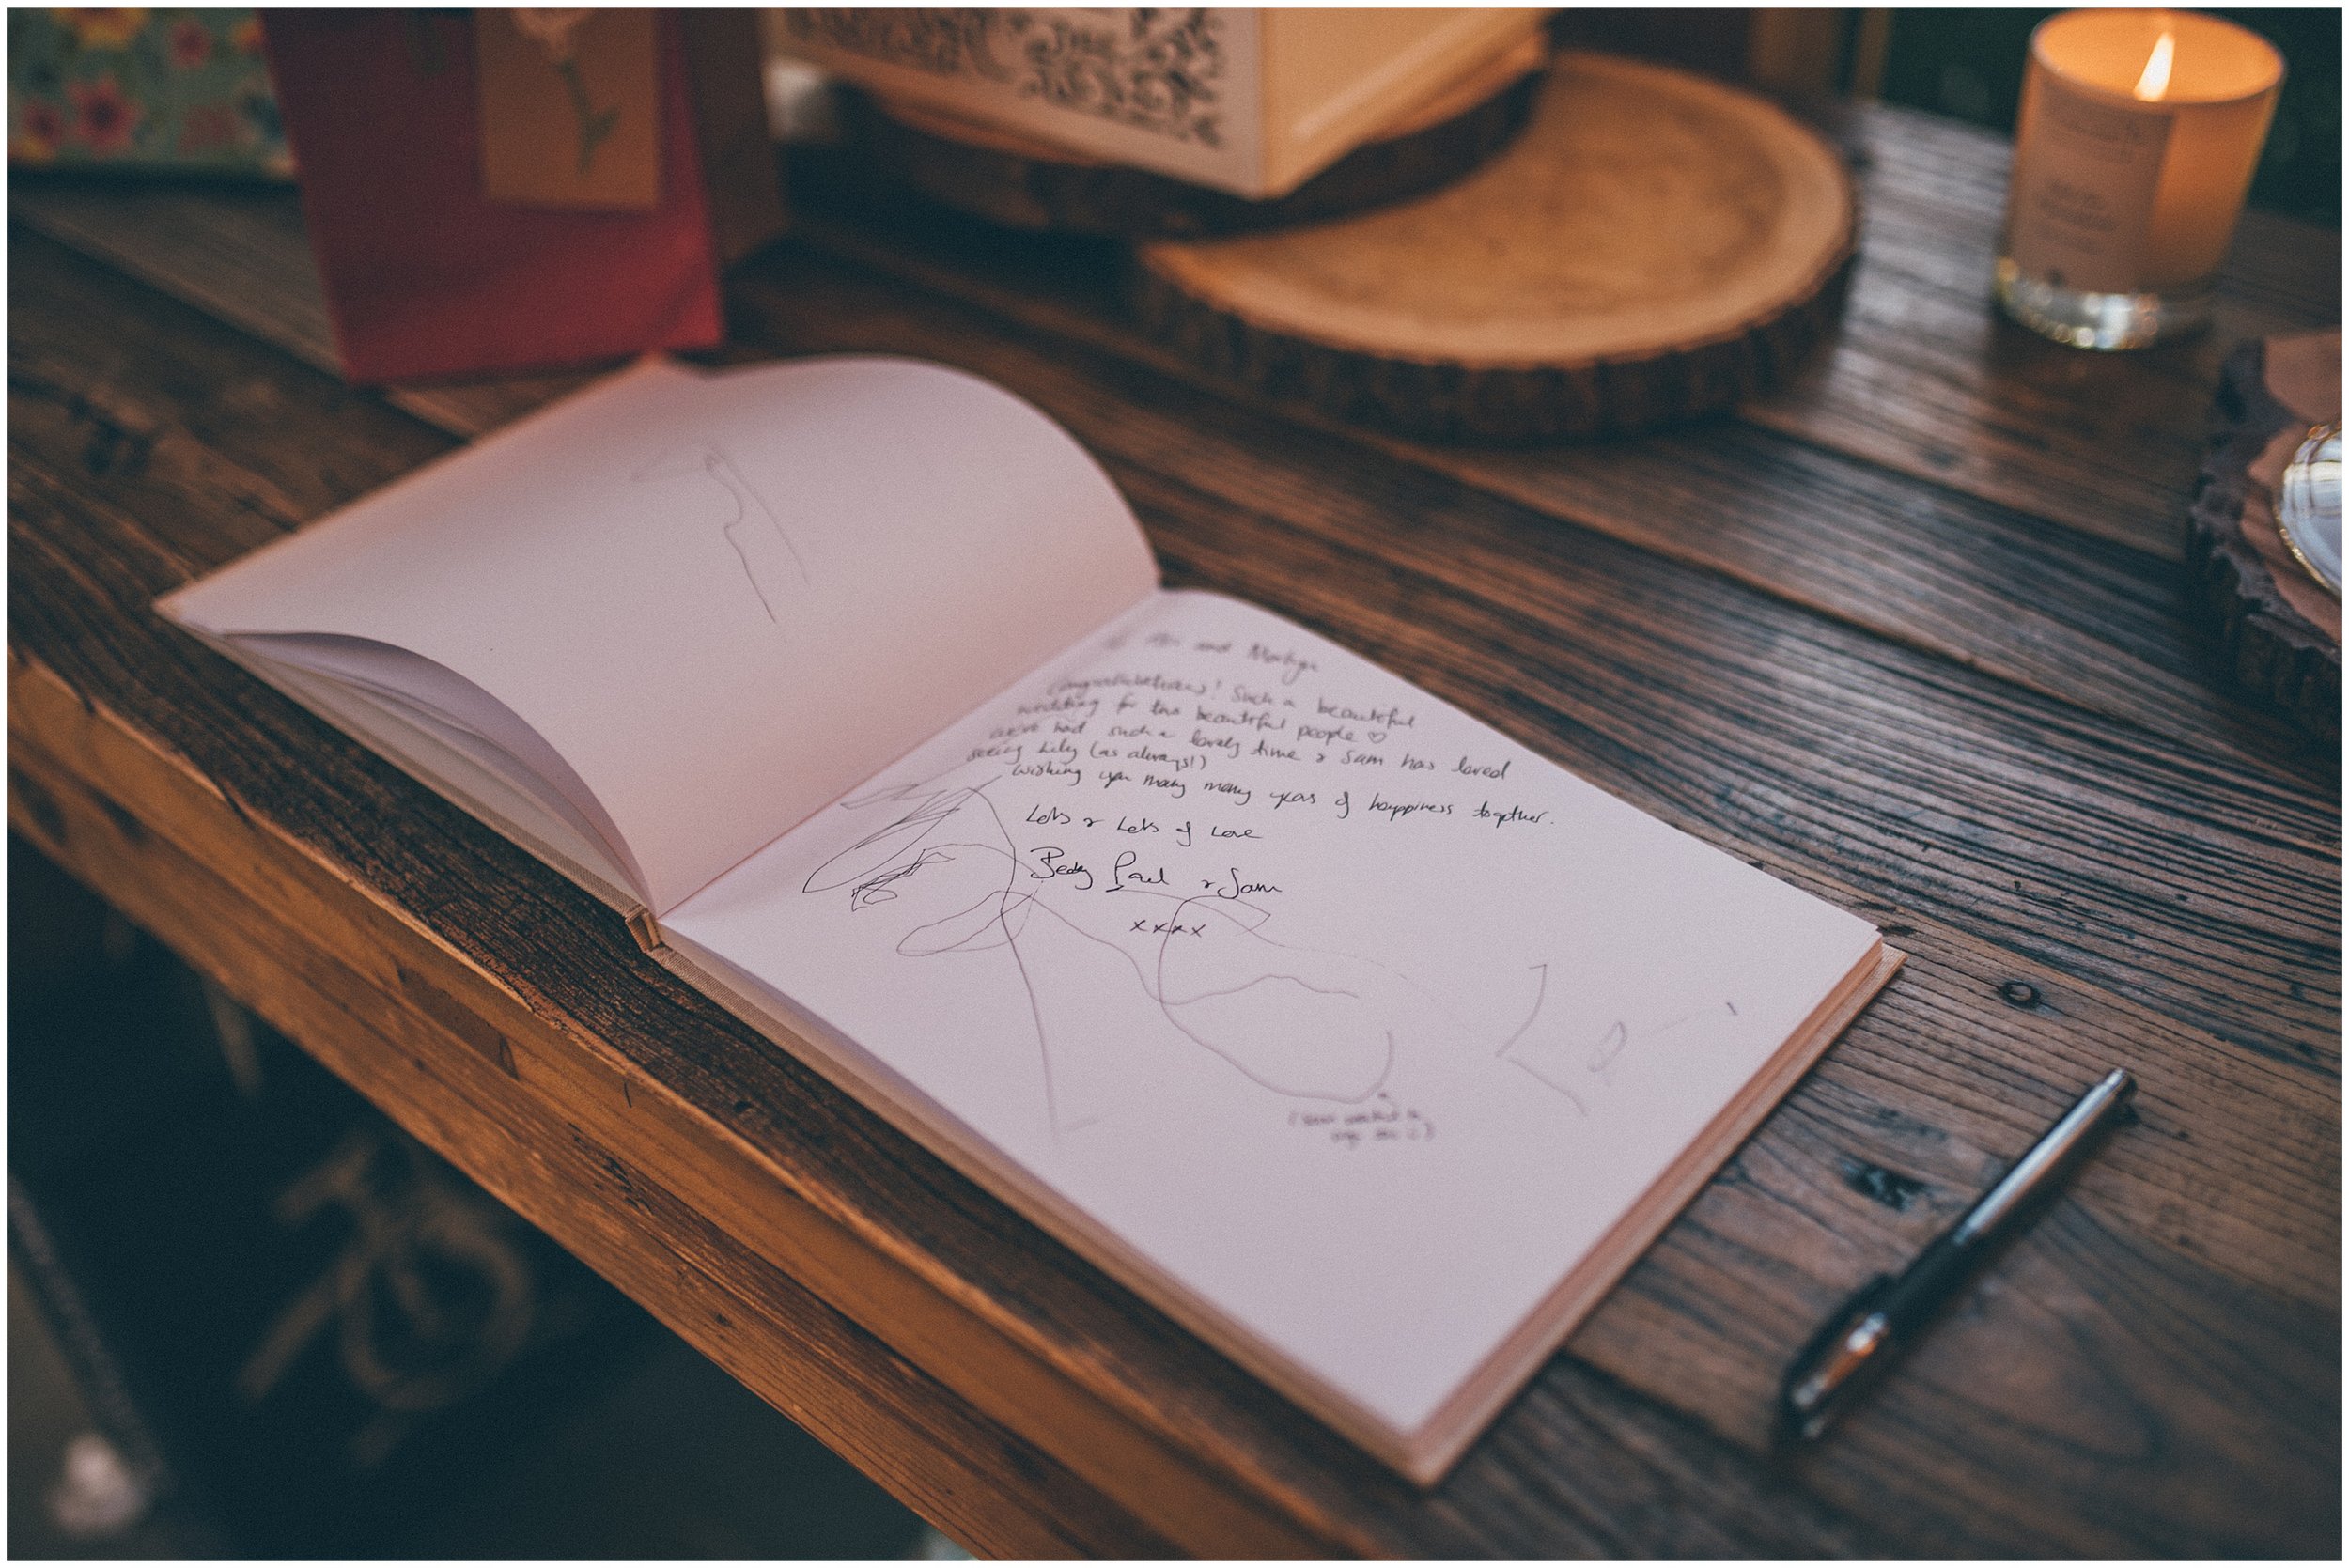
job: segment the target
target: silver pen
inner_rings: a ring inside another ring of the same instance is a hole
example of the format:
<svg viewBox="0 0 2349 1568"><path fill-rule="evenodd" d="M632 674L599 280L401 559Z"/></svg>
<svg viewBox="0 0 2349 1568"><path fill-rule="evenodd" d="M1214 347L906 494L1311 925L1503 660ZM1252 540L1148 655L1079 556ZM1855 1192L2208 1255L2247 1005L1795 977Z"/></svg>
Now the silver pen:
<svg viewBox="0 0 2349 1568"><path fill-rule="evenodd" d="M1859 1291L1794 1359L1781 1389L1781 1427L1802 1439L1817 1438L1860 1389L1871 1383L1961 1287L1996 1242L2015 1229L2031 1205L2084 1152L2092 1134L2120 1111L2136 1087L2128 1073L2116 1068L2084 1094L1991 1189L1897 1277L1878 1274Z"/></svg>

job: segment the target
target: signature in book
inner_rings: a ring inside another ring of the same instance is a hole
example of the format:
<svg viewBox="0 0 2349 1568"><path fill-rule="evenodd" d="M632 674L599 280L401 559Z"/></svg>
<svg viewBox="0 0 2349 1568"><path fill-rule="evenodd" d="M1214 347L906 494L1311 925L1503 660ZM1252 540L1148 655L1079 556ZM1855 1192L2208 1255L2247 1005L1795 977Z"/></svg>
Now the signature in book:
<svg viewBox="0 0 2349 1568"><path fill-rule="evenodd" d="M1358 1107L1383 1101L1407 1045L1470 1047L1480 1037L1407 974L1372 958L1279 940L1277 916L1263 896L1272 885L1240 880L1197 892L1164 891L1147 879L1097 877L1058 846L1020 846L989 794L1007 775L963 771L846 799L841 810L885 814L881 824L824 862L801 884L806 894L845 894L851 912L893 911L895 953L910 958L999 954L1016 977L1032 1023L1048 1119L1055 1134L1078 1130L1105 1115L1077 1083L1130 1079L1117 1053L1143 1049L1156 1023L1227 1063L1258 1087L1294 1100ZM1532 973L1533 997L1521 1023L1502 1040L1486 1037L1473 1057L1507 1060L1587 1116L1587 1103L1557 1059L1556 1031L1542 1018L1550 992L1547 964ZM1603 1062L1593 1053L1586 1071L1601 1083L1625 1040L1617 1040Z"/></svg>
<svg viewBox="0 0 2349 1568"><path fill-rule="evenodd" d="M846 892L852 911L905 903L895 952L913 958L988 952L1003 954L1018 974L1034 1021L1050 1117L1055 1130L1074 1130L1060 1101L1079 1034L1100 1034L1101 1005L1139 998L1179 1033L1275 1094L1347 1103L1365 1101L1380 1091L1393 1063L1396 1039L1377 992L1395 979L1360 958L1286 946L1262 934L1269 913L1260 902L1209 893L1184 896L1127 879L1115 899L1081 899L1065 888L1059 857L1021 853L987 793L990 781L960 786L932 783L845 800L844 809L894 811L882 825L819 866L802 884L808 893Z"/></svg>

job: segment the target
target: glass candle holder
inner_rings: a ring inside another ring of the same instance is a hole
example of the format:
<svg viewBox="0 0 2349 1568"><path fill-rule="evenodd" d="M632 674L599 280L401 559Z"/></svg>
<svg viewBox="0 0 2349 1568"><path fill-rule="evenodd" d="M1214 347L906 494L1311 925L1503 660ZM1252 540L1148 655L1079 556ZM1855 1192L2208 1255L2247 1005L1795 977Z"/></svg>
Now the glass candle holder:
<svg viewBox="0 0 2349 1568"><path fill-rule="evenodd" d="M2282 57L2263 39L2230 23L2186 10L2075 10L2047 19L2032 34L1996 285L2000 304L2015 320L2061 342L2098 349L2139 348L2185 333L2207 321L2215 276L2226 254L2270 122L2283 72Z"/></svg>

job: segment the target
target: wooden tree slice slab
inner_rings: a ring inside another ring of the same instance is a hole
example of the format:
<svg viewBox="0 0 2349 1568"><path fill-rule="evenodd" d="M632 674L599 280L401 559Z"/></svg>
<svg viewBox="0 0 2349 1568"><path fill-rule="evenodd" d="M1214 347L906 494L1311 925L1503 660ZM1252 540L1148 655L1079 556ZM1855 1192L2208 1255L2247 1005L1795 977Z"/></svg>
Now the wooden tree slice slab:
<svg viewBox="0 0 2349 1568"><path fill-rule="evenodd" d="M1006 226L1136 239L1190 237L1253 231L1351 214L1422 194L1467 174L1508 145L1527 121L1548 47L1537 34L1419 106L1385 137L1358 148L1283 197L1253 200L1138 168L1095 161L1014 132L962 120L926 106L846 91L842 104L847 129L875 172L944 205Z"/></svg>
<svg viewBox="0 0 2349 1568"><path fill-rule="evenodd" d="M1210 371L1331 414L1440 440L1537 441L1631 432L1727 407L1770 385L1828 333L1841 305L1858 230L1854 185L1839 155L1814 133L1763 100L1681 71L1595 54L1561 55L1524 133L1501 155L1451 188L1375 213L1280 234L1142 246L1133 276L1133 302L1150 331Z"/></svg>
<svg viewBox="0 0 2349 1568"><path fill-rule="evenodd" d="M2328 750L2341 742L2341 604L2292 557L2275 523L2275 493L2284 468L2312 427L2341 417L2341 334L2337 332L2253 340L2233 350L2224 365L2210 440L2189 517L2187 561L2189 594L2226 675L2253 698L2280 706Z"/></svg>

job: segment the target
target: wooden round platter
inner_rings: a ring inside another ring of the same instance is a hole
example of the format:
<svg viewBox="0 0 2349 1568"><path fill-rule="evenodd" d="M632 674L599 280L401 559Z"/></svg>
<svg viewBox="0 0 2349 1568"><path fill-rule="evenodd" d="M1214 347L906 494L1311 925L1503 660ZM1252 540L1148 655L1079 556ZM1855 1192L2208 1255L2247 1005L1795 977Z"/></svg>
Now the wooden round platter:
<svg viewBox="0 0 2349 1568"><path fill-rule="evenodd" d="M2341 418L2341 335L2332 332L2253 340L2233 350L2223 366L2214 423L2189 517L2187 560L2189 593L2227 676L2250 696L2286 710L2302 729L2330 749L2341 741L2341 601L2293 556L2276 523L2276 495L2285 467L2312 427Z"/></svg>
<svg viewBox="0 0 2349 1568"><path fill-rule="evenodd" d="M1508 145L1526 123L1548 50L1536 35L1424 101L1382 138L1356 149L1283 197L1254 200L1142 169L1099 162L1011 132L975 124L919 104L847 92L842 106L849 138L876 173L948 206L1005 226L1132 239L1192 237L1253 231L1347 215L1422 194L1467 174Z"/></svg>
<svg viewBox="0 0 2349 1568"><path fill-rule="evenodd" d="M1449 188L1368 215L1271 234L1142 245L1132 272L1132 301L1148 330L1208 371L1332 415L1443 441L1534 442L1631 432L1721 409L1768 387L1832 329L1856 248L1856 190L1840 156L1815 133L1755 96L1670 69L1579 52L1557 59L1526 130L1503 154Z"/></svg>

